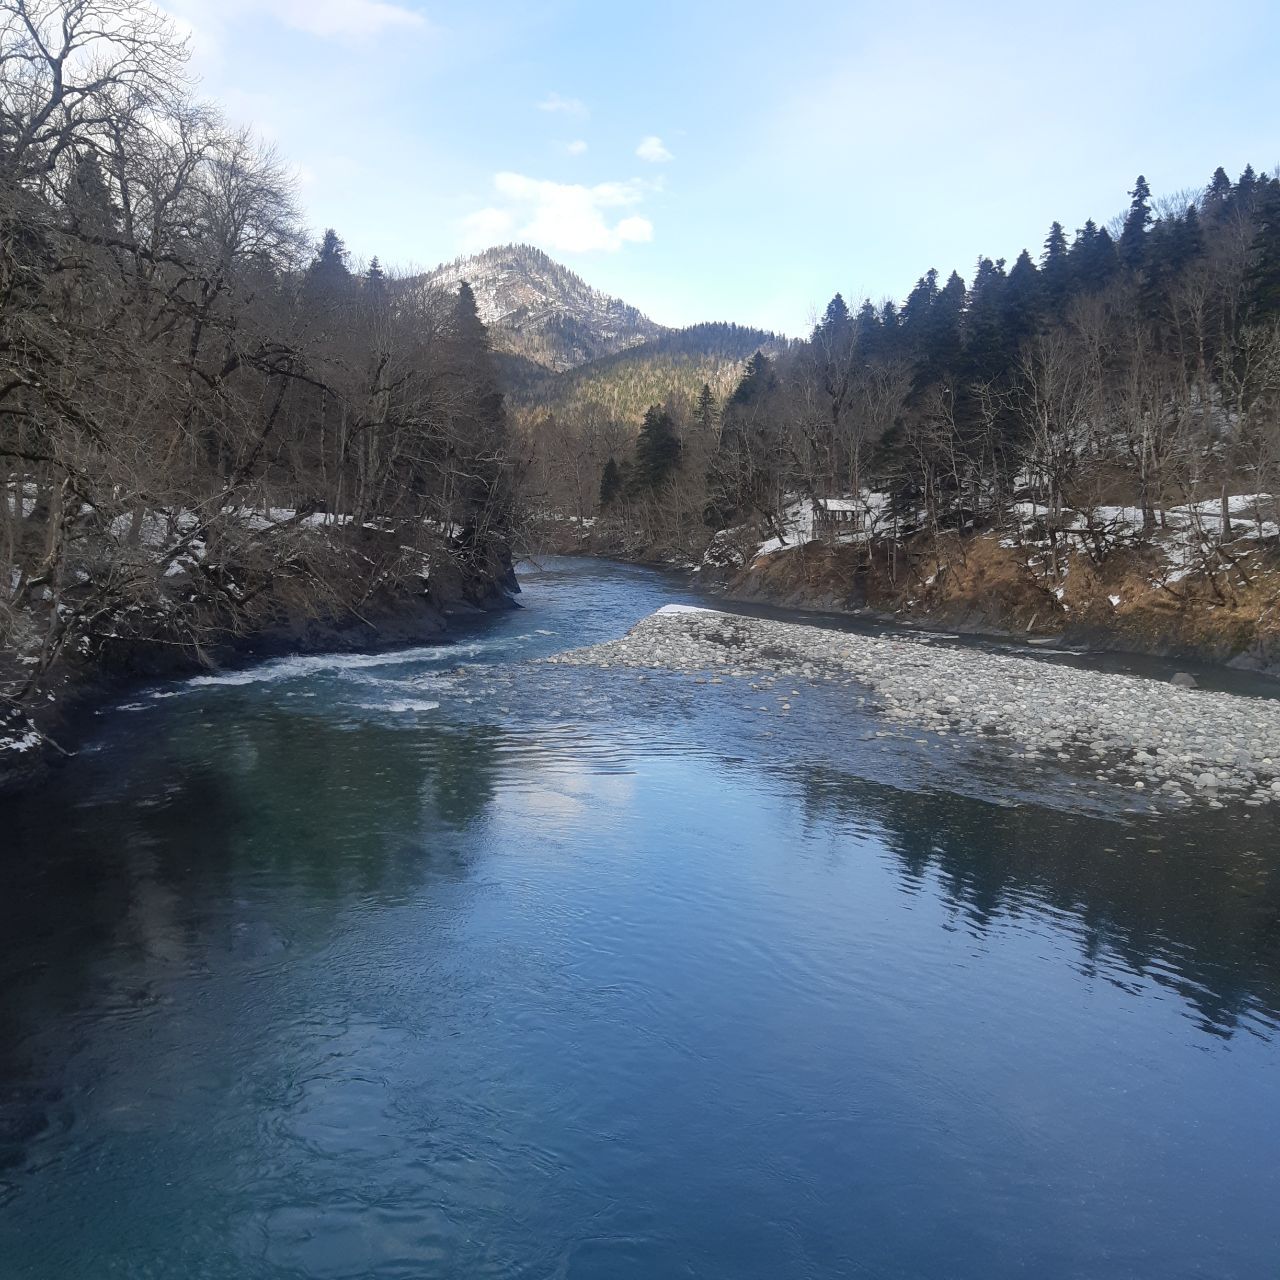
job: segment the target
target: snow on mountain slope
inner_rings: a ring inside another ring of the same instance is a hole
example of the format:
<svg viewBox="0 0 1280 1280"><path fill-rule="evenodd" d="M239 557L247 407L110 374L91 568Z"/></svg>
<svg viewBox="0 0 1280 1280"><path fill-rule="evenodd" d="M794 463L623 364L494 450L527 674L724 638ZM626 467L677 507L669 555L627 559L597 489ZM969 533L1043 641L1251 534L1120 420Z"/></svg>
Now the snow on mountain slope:
<svg viewBox="0 0 1280 1280"><path fill-rule="evenodd" d="M558 373L646 342L669 331L628 304L588 286L581 278L537 249L526 245L506 245L443 265L427 275L428 281L452 293L466 280L475 294L481 320L489 327L496 348L527 358Z"/></svg>

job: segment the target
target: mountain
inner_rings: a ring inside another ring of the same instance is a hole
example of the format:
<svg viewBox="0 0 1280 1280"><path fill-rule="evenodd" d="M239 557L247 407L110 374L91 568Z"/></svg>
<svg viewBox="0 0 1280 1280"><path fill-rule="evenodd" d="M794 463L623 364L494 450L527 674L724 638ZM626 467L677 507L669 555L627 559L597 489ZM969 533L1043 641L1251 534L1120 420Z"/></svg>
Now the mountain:
<svg viewBox="0 0 1280 1280"><path fill-rule="evenodd" d="M555 375L513 357L499 356L500 372L512 407L522 415L551 413L577 422L591 416L638 424L648 406L675 399L691 409L705 383L720 400L732 392L748 359L758 350L773 355L786 348L787 340L767 331L724 323L709 323L668 331L648 341Z"/></svg>
<svg viewBox="0 0 1280 1280"><path fill-rule="evenodd" d="M560 373L652 340L670 332L633 307L586 284L579 276L530 245L505 245L443 265L427 275L427 282L453 293L464 280L474 291L481 320L489 327L495 350L520 359L518 367L527 372L526 362Z"/></svg>

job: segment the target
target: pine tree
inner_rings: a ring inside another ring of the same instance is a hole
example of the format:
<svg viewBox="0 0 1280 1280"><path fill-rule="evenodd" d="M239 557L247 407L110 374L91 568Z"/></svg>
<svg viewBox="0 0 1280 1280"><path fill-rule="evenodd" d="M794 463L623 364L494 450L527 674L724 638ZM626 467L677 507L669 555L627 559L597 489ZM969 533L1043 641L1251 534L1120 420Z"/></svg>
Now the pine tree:
<svg viewBox="0 0 1280 1280"><path fill-rule="evenodd" d="M623 473L616 460L611 456L606 463L602 475L599 492L599 505L601 509L609 508L621 495L624 485Z"/></svg>
<svg viewBox="0 0 1280 1280"><path fill-rule="evenodd" d="M1099 228L1090 218L1077 233L1069 254L1071 289L1086 293L1095 293L1106 287L1114 277L1118 264L1118 259L1115 242L1105 228Z"/></svg>
<svg viewBox="0 0 1280 1280"><path fill-rule="evenodd" d="M463 281L459 287L453 314L453 335L456 340L475 350L487 352L492 348L488 331L479 317L478 310L473 290L467 281Z"/></svg>
<svg viewBox="0 0 1280 1280"><path fill-rule="evenodd" d="M731 403L736 406L745 407L760 403L776 386L776 380L771 360L758 350L748 361L743 374L731 398Z"/></svg>
<svg viewBox="0 0 1280 1280"><path fill-rule="evenodd" d="M1257 194L1256 207L1256 231L1252 246L1251 265L1246 283L1247 293L1247 313L1252 321L1268 320L1280 315L1280 180L1266 181Z"/></svg>
<svg viewBox="0 0 1280 1280"><path fill-rule="evenodd" d="M377 256L373 256L365 275L365 281L370 290L374 292L381 292L385 285L386 278Z"/></svg>
<svg viewBox="0 0 1280 1280"><path fill-rule="evenodd" d="M1221 213L1230 197L1232 188L1231 182L1224 168L1219 166L1214 172L1205 193L1205 201L1206 211L1210 211L1217 215Z"/></svg>
<svg viewBox="0 0 1280 1280"><path fill-rule="evenodd" d="M491 488L497 477L484 475L484 459L497 457L506 440L507 423L504 397L500 388L492 355L489 334L479 317L474 295L468 282L460 285L450 319L446 340L449 373L458 388L453 402L463 407L453 415L452 430L457 442L477 451L482 461L469 481L477 499L486 491L486 483Z"/></svg>
<svg viewBox="0 0 1280 1280"><path fill-rule="evenodd" d="M679 465L681 453L681 446L670 414L655 404L646 413L643 425L637 438L635 452L635 466L632 477L633 486L637 492L659 490Z"/></svg>
<svg viewBox="0 0 1280 1280"><path fill-rule="evenodd" d="M986 257L980 257L976 265L973 283L967 300L965 321L968 380L974 383L991 381L1002 372L1004 347L1001 329L1004 291L1007 283L1002 260L999 265Z"/></svg>
<svg viewBox="0 0 1280 1280"><path fill-rule="evenodd" d="M811 341L821 342L830 350L835 350L851 339L853 327L852 318L840 293L836 293L829 303L822 319L815 328Z"/></svg>
<svg viewBox="0 0 1280 1280"><path fill-rule="evenodd" d="M711 440L716 437L717 418L718 416L716 399L708 383L704 382L699 397L694 416L700 431L705 439Z"/></svg>
<svg viewBox="0 0 1280 1280"><path fill-rule="evenodd" d="M307 286L310 293L314 296L335 300L345 294L351 286L351 275L346 261L348 253L343 242L334 229L326 230L307 273Z"/></svg>
<svg viewBox="0 0 1280 1280"><path fill-rule="evenodd" d="M1015 360L1022 343L1038 331L1043 302L1039 273L1028 251L1023 249L1009 273L1007 286L1004 291L1003 328L1010 358Z"/></svg>
<svg viewBox="0 0 1280 1280"><path fill-rule="evenodd" d="M1070 278L1068 241L1062 223L1054 221L1045 241L1041 261L1041 279L1045 306L1054 316L1060 316L1064 309L1069 289Z"/></svg>
<svg viewBox="0 0 1280 1280"><path fill-rule="evenodd" d="M922 339L926 330L928 314L938 294L938 271L932 267L925 275L919 279L905 301L901 313L900 322L905 332L914 340Z"/></svg>
<svg viewBox="0 0 1280 1280"><path fill-rule="evenodd" d="M1146 234L1153 220L1150 205L1150 188L1144 176L1140 174L1130 195L1131 203L1125 218L1119 244L1120 257L1126 267L1133 271L1139 270L1144 263Z"/></svg>
<svg viewBox="0 0 1280 1280"><path fill-rule="evenodd" d="M942 289L937 292L927 315L922 353L928 379L948 379L958 371L963 351L962 327L966 296L966 286L962 277L953 270Z"/></svg>
<svg viewBox="0 0 1280 1280"><path fill-rule="evenodd" d="M1055 220L1051 225L1048 235L1044 243L1041 262L1043 267L1047 268L1056 263L1065 262L1068 251L1068 241L1062 224Z"/></svg>
<svg viewBox="0 0 1280 1280"><path fill-rule="evenodd" d="M872 303L868 299L861 306L854 320L854 340L862 354L868 356L874 355L878 350L881 327L880 316Z"/></svg>
<svg viewBox="0 0 1280 1280"><path fill-rule="evenodd" d="M1233 202L1236 207L1247 214L1253 211L1255 198L1258 193L1258 180L1255 172L1251 164L1247 164L1240 176L1233 192Z"/></svg>

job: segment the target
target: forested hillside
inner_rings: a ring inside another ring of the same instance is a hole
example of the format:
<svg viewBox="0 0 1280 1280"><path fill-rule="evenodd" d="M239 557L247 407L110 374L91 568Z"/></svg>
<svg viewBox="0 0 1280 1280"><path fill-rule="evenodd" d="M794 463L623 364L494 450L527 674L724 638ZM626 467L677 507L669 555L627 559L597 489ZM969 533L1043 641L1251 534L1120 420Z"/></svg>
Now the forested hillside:
<svg viewBox="0 0 1280 1280"><path fill-rule="evenodd" d="M317 247L308 240L284 160L189 95L183 48L168 20L151 7L114 0L0 0L0 591L0 683L13 721L64 661L93 663L138 643L199 653L284 616L360 616L385 596L485 589L500 568L511 503L504 409L472 295L448 296L422 282L389 280L377 264L354 275L333 232Z"/></svg>
<svg viewBox="0 0 1280 1280"><path fill-rule="evenodd" d="M845 557L847 572L885 568L900 593L936 594L986 530L1007 553L1000 573L1021 573L1042 624L1071 609L1067 580L1074 557L1097 568L1120 548L1143 562L1142 580L1176 610L1200 601L1267 620L1274 614L1275 494L1280 481L1280 181L1247 168L1234 182L1219 168L1202 191L1156 203L1140 176L1113 231L1090 220L1072 236L1054 222L1037 256L1025 251L1012 263L980 257L969 277L927 270L902 301L847 303L837 293L808 341L776 357L756 356L731 395L707 399L698 413L666 406L679 447L656 473L628 449L613 451L614 471L633 473L624 484L601 463L605 524L617 539L695 556L714 530L726 530L717 551L743 564L766 537L782 548L817 534L861 548ZM820 499L845 498L849 510L831 520Z"/></svg>

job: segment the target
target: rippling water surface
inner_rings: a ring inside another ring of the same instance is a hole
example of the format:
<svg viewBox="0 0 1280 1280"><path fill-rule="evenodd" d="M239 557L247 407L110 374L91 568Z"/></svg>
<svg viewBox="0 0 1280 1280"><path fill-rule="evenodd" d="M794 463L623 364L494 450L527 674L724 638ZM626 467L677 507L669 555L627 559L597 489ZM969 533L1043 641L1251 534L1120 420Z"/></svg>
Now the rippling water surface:
<svg viewBox="0 0 1280 1280"><path fill-rule="evenodd" d="M453 644L393 654L294 659L142 692L100 720L87 750L38 793L0 806L0 1277L811 1277L1270 1278L1280 1264L1280 830L1266 808L1160 816L1071 774L1017 770L994 749L954 739L883 738L849 691L543 666L537 657L614 636L664 602L691 599L676 581L641 569L560 561L526 576L525 609L463 628Z"/></svg>

